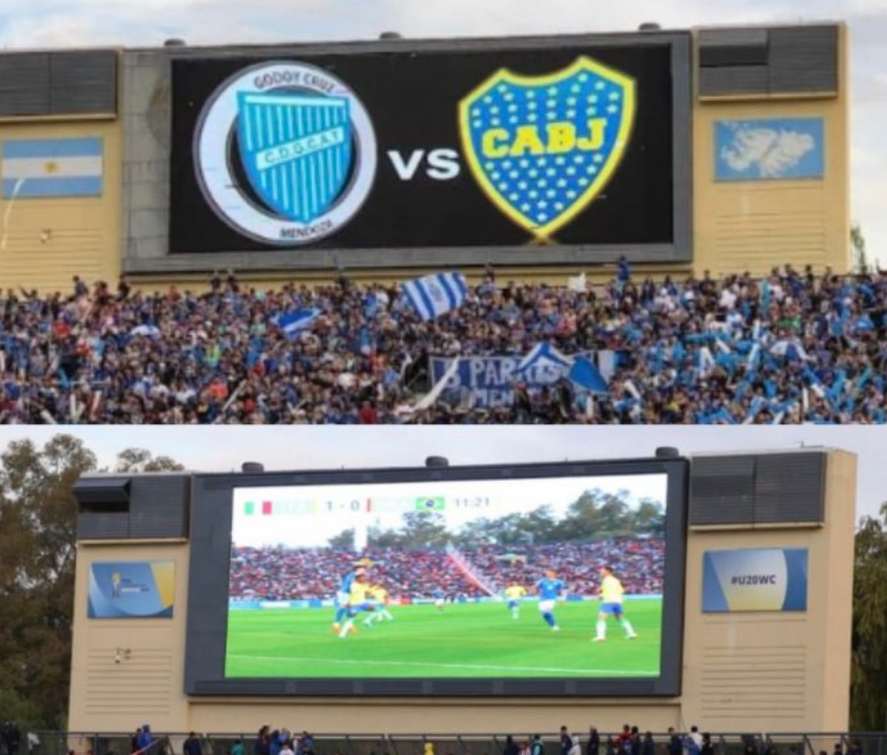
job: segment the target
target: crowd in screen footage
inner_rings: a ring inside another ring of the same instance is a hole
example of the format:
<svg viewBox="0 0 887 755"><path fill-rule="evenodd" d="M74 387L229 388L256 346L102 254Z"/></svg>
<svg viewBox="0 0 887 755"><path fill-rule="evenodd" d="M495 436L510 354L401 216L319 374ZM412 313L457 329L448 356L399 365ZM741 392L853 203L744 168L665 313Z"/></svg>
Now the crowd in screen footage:
<svg viewBox="0 0 887 755"><path fill-rule="evenodd" d="M744 273L716 279L636 279L624 259L609 285L557 286L500 281L492 269L474 286L456 273L439 274L398 286L356 285L343 274L334 285L284 285L278 290L255 290L241 283L234 274L212 276L208 292L137 292L124 276L115 289L76 278L73 291L51 295L11 290L0 296L0 422L72 424L491 423L704 424L884 423L887 419L887 275L879 271L853 277L783 268L760 280ZM485 407L472 402L471 389L453 380L431 381L428 358L438 356L452 360L540 354L543 347L553 369L563 369L550 383L535 386L519 368L509 378L508 401ZM613 367L604 377L578 354L611 353ZM574 369L580 365L592 371L591 380Z"/></svg>

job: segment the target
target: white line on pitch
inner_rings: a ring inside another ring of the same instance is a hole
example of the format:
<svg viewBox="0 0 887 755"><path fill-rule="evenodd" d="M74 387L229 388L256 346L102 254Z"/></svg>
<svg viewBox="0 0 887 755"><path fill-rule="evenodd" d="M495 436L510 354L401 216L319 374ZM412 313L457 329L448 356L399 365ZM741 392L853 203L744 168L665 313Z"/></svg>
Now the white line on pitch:
<svg viewBox="0 0 887 755"><path fill-rule="evenodd" d="M366 665L400 666L425 668L430 667L453 669L511 671L546 672L568 674L606 674L640 676L657 676L658 672L650 670L638 671L633 671L606 669L583 669L525 666L506 666L471 664L451 664L420 662L400 661L324 659L287 656L265 656L230 654L228 658L278 662L283 661L323 663L346 665L360 664Z"/></svg>

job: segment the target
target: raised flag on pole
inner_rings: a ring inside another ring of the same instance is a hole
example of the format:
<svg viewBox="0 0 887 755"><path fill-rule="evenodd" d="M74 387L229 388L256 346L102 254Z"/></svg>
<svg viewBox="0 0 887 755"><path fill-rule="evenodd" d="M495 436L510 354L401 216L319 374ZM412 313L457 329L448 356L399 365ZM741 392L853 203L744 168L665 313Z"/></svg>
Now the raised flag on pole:
<svg viewBox="0 0 887 755"><path fill-rule="evenodd" d="M432 320L458 308L464 302L468 290L467 283L463 275L457 272L448 272L427 276L409 281L402 286L402 290L410 303L424 321Z"/></svg>

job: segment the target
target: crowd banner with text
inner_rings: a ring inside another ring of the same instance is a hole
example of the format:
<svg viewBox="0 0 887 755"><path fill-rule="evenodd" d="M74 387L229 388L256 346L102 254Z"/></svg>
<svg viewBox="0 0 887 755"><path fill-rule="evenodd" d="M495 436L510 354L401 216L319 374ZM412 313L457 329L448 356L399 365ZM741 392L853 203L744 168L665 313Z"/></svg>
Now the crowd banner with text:
<svg viewBox="0 0 887 755"><path fill-rule="evenodd" d="M510 406L513 400L513 389L517 383L524 382L530 390L553 386L561 379L567 377L564 366L555 359L542 359L524 368L527 356L458 357L458 368L451 375L443 391L459 391L462 399L472 408L493 408L499 406ZM589 360L607 381L612 376L615 366L615 351L600 351L592 353L588 352L579 355ZM436 387L451 368L454 358L434 356L429 359L430 382Z"/></svg>

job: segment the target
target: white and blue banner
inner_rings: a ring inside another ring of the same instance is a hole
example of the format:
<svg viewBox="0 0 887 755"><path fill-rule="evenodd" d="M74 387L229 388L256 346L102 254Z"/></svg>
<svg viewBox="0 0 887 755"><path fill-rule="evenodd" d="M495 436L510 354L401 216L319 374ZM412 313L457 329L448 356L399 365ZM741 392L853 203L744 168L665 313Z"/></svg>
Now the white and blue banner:
<svg viewBox="0 0 887 755"><path fill-rule="evenodd" d="M7 140L2 143L2 160L0 164L0 176L2 180L2 195L3 199L32 198L90 197L101 196L103 188L103 140L99 138L70 138L66 139Z"/></svg>
<svg viewBox="0 0 887 755"><path fill-rule="evenodd" d="M316 308L306 308L291 312L285 313L276 318L276 323L281 330L291 339L296 337L299 333L310 328L313 324L321 315L321 310Z"/></svg>
<svg viewBox="0 0 887 755"><path fill-rule="evenodd" d="M446 383L444 390L462 390L466 392L468 407L481 409L512 405L513 399L513 388L516 382L524 382L530 390L552 385L567 374L557 351L545 352L537 347L525 356L458 357L458 367ZM615 352L601 351L595 353L589 352L577 355L595 367L595 372L607 381L613 372ZM437 385L446 375L454 360L446 357L430 357L429 370L432 384Z"/></svg>
<svg viewBox="0 0 887 755"><path fill-rule="evenodd" d="M825 173L824 124L822 117L717 121L714 125L715 171L716 181L743 181L821 179Z"/></svg>
<svg viewBox="0 0 887 755"><path fill-rule="evenodd" d="M703 613L731 612L794 611L802 612L807 610L808 562L808 549L745 549L741 550L707 551L703 556Z"/></svg>
<svg viewBox="0 0 887 755"><path fill-rule="evenodd" d="M402 290L410 303L424 321L432 320L458 308L464 301L467 295L467 282L463 275L457 272L447 272L427 276L409 281L403 285Z"/></svg>

